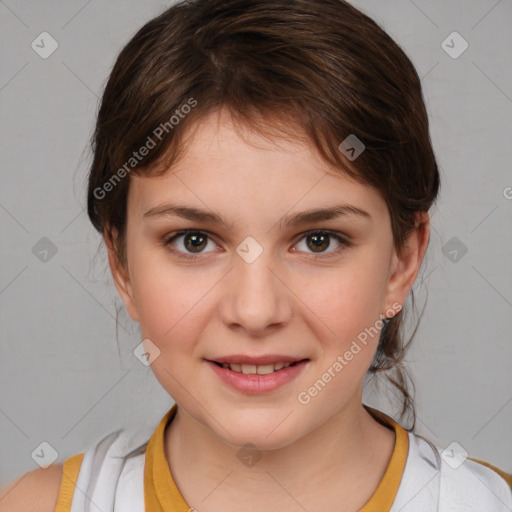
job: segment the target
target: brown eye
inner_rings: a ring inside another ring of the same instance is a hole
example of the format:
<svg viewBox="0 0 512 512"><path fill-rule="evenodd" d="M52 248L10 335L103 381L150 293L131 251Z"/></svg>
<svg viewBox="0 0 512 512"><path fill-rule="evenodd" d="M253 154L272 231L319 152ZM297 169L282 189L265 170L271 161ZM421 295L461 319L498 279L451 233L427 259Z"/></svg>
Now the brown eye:
<svg viewBox="0 0 512 512"><path fill-rule="evenodd" d="M310 240L312 242L307 244L309 248L310 248L315 252L322 252L329 247L330 243L329 239L330 235L327 233L320 232L318 233L311 234L306 237L306 240Z"/></svg>
<svg viewBox="0 0 512 512"><path fill-rule="evenodd" d="M351 246L350 242L338 234L327 231L311 231L304 234L302 238L296 246L299 249L294 249L294 252L297 251L316 254L327 257L338 253ZM331 241L334 240L335 244L332 250L326 251L332 246ZM300 248L300 244L304 244L305 248Z"/></svg>
<svg viewBox="0 0 512 512"><path fill-rule="evenodd" d="M179 257L191 259L200 257L200 255L207 254L215 251L205 250L210 242L215 249L216 244L211 239L208 234L200 231L191 230L187 230L175 234L163 240L165 246Z"/></svg>
<svg viewBox="0 0 512 512"><path fill-rule="evenodd" d="M206 246L207 236L201 233L189 233L184 236L184 244L185 248L191 252L201 252L204 247Z"/></svg>

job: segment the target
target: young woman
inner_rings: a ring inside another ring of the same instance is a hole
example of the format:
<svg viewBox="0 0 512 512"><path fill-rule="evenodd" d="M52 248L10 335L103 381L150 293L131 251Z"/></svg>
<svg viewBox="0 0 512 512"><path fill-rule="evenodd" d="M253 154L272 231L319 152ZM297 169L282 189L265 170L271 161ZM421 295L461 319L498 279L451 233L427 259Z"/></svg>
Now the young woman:
<svg viewBox="0 0 512 512"><path fill-rule="evenodd" d="M401 363L406 345L402 337L403 305L417 276L429 241L429 210L438 195L439 179L419 78L408 57L376 23L349 4L339 0L198 0L175 5L140 29L119 55L103 95L94 138L94 158L89 176L88 211L92 223L105 239L114 282L132 319L139 323L143 341L139 355L176 403L151 433L132 427L109 435L91 448L46 471L58 512L111 511L185 512L250 511L507 511L512 509L512 497L505 473L438 447L361 401L365 376L383 373L403 396L401 420L415 411ZM12 510L28 502L19 497Z"/></svg>

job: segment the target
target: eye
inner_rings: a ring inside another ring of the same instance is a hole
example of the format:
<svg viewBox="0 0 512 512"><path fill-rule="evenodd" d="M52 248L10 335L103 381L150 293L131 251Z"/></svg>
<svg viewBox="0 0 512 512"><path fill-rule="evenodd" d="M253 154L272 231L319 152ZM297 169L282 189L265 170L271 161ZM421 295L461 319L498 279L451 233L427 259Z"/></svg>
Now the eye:
<svg viewBox="0 0 512 512"><path fill-rule="evenodd" d="M203 251L204 248L208 246L208 240L210 240L214 246L216 246L210 238L208 234L204 232L195 230L184 230L169 237L164 240L164 245L168 246L171 251L177 253L179 257L191 259L197 258L196 254L201 254L204 252L213 252L211 251ZM183 239L179 242L176 242L181 239Z"/></svg>
<svg viewBox="0 0 512 512"><path fill-rule="evenodd" d="M190 259L195 259L205 252L214 252L216 245L206 232L195 230L184 230L167 237L163 242L166 247L181 258ZM325 255L335 254L350 246L350 243L343 237L335 233L323 230L318 230L304 233L299 243L294 246L298 247L304 239L306 245L306 249L311 249L312 254ZM333 250L327 252L326 250L332 246L331 239L334 239L338 247ZM209 240L213 246L211 251L204 251L208 246ZM310 252L307 250L297 249L302 252ZM296 252L295 247L292 251Z"/></svg>
<svg viewBox="0 0 512 512"><path fill-rule="evenodd" d="M336 243L339 246L333 250L328 252L327 254L333 254L339 252L345 248L350 246L350 244L347 240L335 233L327 231L320 230L318 231L312 231L305 233L300 241L296 246L297 248L304 239L307 248L311 249L312 253L323 255L330 246L331 248L331 239L335 239Z"/></svg>

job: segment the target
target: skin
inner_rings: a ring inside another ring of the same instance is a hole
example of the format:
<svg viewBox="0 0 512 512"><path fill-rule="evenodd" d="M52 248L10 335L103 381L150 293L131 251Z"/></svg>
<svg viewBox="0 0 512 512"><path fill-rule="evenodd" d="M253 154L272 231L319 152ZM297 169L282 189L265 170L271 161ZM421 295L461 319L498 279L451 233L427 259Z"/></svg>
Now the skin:
<svg viewBox="0 0 512 512"><path fill-rule="evenodd" d="M207 115L190 133L186 154L162 176L130 176L126 231L127 265L122 267L106 237L113 279L132 319L140 323L143 340L148 338L161 352L151 365L157 379L178 405L178 414L165 432L165 453L174 478L187 503L202 512L240 508L244 510L359 510L375 491L386 469L394 447L394 431L379 424L362 406L362 383L376 350L378 336L370 337L366 346L305 406L296 399L305 391L343 354L362 331L405 300L417 275L429 239L429 219L426 213L419 214L417 227L399 252L394 248L387 204L376 189L354 181L327 164L305 140L271 140L247 129L234 128L228 113L222 109ZM311 359L297 378L271 393L248 395L225 386L204 360L231 354L263 355L271 353ZM342 203L367 211L371 218L350 213L330 220L291 226L280 225L286 215ZM209 222L187 220L174 215L143 216L146 212L167 203L186 205L216 213L232 225L231 229ZM247 263L235 250L247 236L253 237L264 250L252 263ZM196 229L210 234L199 251L183 236L166 243L172 235L183 229ZM347 247L332 237L317 251L307 231L328 230L350 241ZM248 442L256 446L263 457L250 468L237 459L238 451ZM180 258L179 254L196 255L196 260Z"/></svg>

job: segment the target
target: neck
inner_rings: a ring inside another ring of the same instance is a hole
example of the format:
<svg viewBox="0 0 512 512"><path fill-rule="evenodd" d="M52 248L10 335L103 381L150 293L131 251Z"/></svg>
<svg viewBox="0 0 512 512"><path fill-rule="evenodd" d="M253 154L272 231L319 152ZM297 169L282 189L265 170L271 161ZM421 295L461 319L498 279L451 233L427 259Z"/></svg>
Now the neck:
<svg viewBox="0 0 512 512"><path fill-rule="evenodd" d="M164 439L166 455L174 480L187 502L197 504L224 480L223 491L230 496L231 506L238 496L242 503L259 503L263 494L275 504L279 496L287 498L284 488L294 496L328 496L334 489L341 496L354 495L351 489L364 487L359 496L354 496L354 506L363 506L378 485L385 471L394 447L394 432L377 422L363 407L360 400L355 400L338 411L321 427L285 447L261 452L244 452L255 457L243 465L240 461L241 448L231 445L218 437L184 410L179 408L174 419L166 430Z"/></svg>

